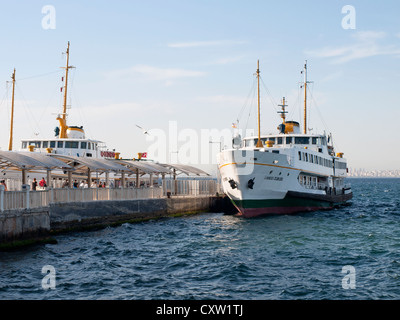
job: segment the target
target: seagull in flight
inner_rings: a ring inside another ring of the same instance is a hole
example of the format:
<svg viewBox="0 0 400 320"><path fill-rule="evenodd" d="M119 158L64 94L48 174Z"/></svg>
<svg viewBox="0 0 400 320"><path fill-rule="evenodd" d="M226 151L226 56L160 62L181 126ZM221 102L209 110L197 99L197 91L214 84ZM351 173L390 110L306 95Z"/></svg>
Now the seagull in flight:
<svg viewBox="0 0 400 320"><path fill-rule="evenodd" d="M143 134L151 135L147 132L149 131L145 129L136 124L136 126L142 130L143 132Z"/></svg>

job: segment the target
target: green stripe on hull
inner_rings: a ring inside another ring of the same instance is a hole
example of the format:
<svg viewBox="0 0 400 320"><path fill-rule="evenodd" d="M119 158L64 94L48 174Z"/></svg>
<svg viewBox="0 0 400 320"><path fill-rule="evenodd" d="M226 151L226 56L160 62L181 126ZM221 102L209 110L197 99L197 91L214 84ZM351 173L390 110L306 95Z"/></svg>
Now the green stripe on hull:
<svg viewBox="0 0 400 320"><path fill-rule="evenodd" d="M324 201L310 199L286 197L283 199L255 200L231 200L235 205L242 208L265 208L288 207L302 207L306 208L309 207L330 208L332 207L332 203Z"/></svg>
<svg viewBox="0 0 400 320"><path fill-rule="evenodd" d="M325 209L329 209L333 208L333 204L331 202L312 199L292 197L287 196L281 200L273 199L275 200L236 200L232 201L241 214L242 215L249 218L264 215L288 214L292 214L300 212L312 211Z"/></svg>

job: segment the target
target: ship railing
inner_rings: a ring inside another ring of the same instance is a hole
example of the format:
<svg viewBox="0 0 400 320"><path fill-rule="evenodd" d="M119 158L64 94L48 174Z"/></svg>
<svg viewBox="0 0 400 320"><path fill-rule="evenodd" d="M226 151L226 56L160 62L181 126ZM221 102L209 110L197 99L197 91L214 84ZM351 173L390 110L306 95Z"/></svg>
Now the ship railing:
<svg viewBox="0 0 400 320"><path fill-rule="evenodd" d="M318 190L325 190L327 194L332 195L338 195L351 193L351 184L347 184L342 186L336 187L330 187L325 184L321 183L318 183L318 185L312 184L302 184L303 187L307 189Z"/></svg>
<svg viewBox="0 0 400 320"><path fill-rule="evenodd" d="M326 190L324 189L328 186L327 185L326 183L318 183L318 189L321 190Z"/></svg>
<svg viewBox="0 0 400 320"><path fill-rule="evenodd" d="M351 185L350 183L346 183L343 188L343 194L350 194L352 192Z"/></svg>
<svg viewBox="0 0 400 320"><path fill-rule="evenodd" d="M311 184L303 184L303 188L304 187L307 189L320 190L320 186L319 185Z"/></svg>
<svg viewBox="0 0 400 320"><path fill-rule="evenodd" d="M343 195L351 193L351 188L347 188L344 186L342 187L330 187L325 189L326 193L326 194L331 195Z"/></svg>
<svg viewBox="0 0 400 320"><path fill-rule="evenodd" d="M326 190L328 188L326 184L320 183L316 184L302 184L303 187L307 189L318 190Z"/></svg>
<svg viewBox="0 0 400 320"><path fill-rule="evenodd" d="M351 183L347 183L344 185L344 189L349 190L351 189Z"/></svg>

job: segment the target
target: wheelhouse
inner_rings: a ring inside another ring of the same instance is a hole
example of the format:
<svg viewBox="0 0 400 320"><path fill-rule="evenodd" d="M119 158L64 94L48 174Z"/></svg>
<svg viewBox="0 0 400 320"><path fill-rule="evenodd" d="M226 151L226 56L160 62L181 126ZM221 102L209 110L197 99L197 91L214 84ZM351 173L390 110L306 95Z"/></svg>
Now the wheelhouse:
<svg viewBox="0 0 400 320"><path fill-rule="evenodd" d="M46 153L62 154L74 156L91 157L96 157L99 153L101 145L100 141L93 140L71 139L65 139L43 140L33 140L22 140L21 151L26 151Z"/></svg>

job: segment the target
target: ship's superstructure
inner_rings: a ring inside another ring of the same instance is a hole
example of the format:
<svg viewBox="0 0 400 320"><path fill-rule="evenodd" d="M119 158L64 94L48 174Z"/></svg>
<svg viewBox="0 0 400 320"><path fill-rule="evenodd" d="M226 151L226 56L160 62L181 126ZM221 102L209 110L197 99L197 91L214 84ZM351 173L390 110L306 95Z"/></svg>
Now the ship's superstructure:
<svg viewBox="0 0 400 320"><path fill-rule="evenodd" d="M59 125L54 129L55 134L53 138L41 139L32 138L30 139L22 139L21 144L20 151L24 151L46 153L72 156L107 159L112 159L119 156L118 152L108 150L104 142L86 138L83 126L69 126L67 123L67 98L69 71L74 67L69 64L70 50L70 44L68 41L68 46L66 52L66 66L62 68L65 69L65 76L63 77L64 85L62 88L63 94L63 108L62 113L58 114L56 120L58 120ZM12 147L12 124L11 122L10 145ZM15 69L12 78L15 83ZM10 152L13 149L10 146Z"/></svg>

